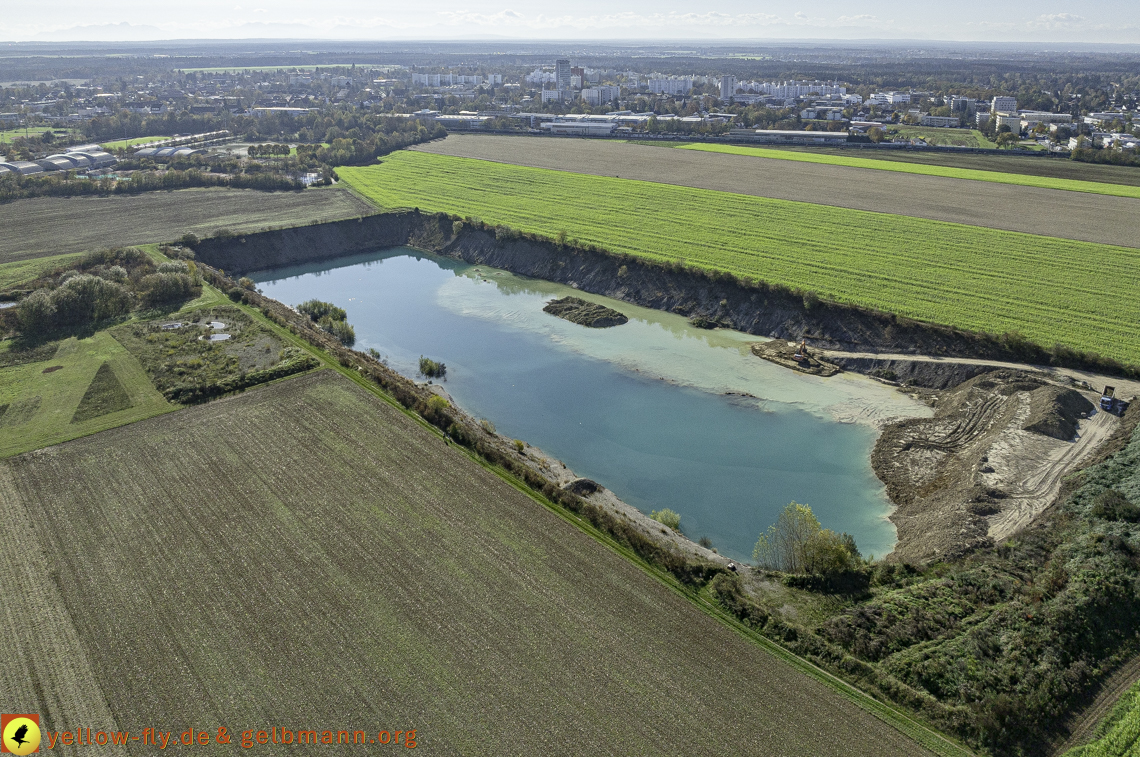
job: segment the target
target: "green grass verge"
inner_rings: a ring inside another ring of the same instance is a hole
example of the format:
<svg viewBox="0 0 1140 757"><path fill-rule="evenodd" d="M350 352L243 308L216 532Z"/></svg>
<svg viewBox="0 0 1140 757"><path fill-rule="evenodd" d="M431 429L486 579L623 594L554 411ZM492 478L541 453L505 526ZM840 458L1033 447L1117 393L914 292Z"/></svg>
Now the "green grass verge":
<svg viewBox="0 0 1140 757"><path fill-rule="evenodd" d="M908 138L921 138L933 145L967 147L985 149L997 149L997 145L978 130L914 126L897 126L890 129Z"/></svg>
<svg viewBox="0 0 1140 757"><path fill-rule="evenodd" d="M898 172L922 175L972 180L1133 198L1140 198L1140 187L1071 179L1057 178L972 169L898 162L876 159L796 152L767 148L694 143L675 145L679 149L723 153L746 156Z"/></svg>
<svg viewBox="0 0 1140 757"><path fill-rule="evenodd" d="M73 260L78 260L83 254L74 254L59 255L14 262L0 265L0 290L14 288L22 284L33 281L46 272L64 265Z"/></svg>
<svg viewBox="0 0 1140 757"><path fill-rule="evenodd" d="M692 265L820 293L825 296L926 321L997 333L1016 331L1044 345L1059 343L1140 364L1140 334L1133 325L1140 320L1140 250L1072 241L922 219L654 183L586 175L417 152L397 152L376 166L337 169L343 181L384 208L412 207L466 216L554 237L560 232L616 252L664 261L680 260Z"/></svg>
<svg viewBox="0 0 1140 757"><path fill-rule="evenodd" d="M106 150L115 150L156 141L171 139L171 137L162 135L142 137L104 142L100 145Z"/></svg>
<svg viewBox="0 0 1140 757"><path fill-rule="evenodd" d="M0 368L0 406L7 405L8 409L0 419L0 458L59 443L177 409L157 392L139 362L105 330L90 337L64 339L52 358ZM97 386L99 397L87 397L101 370L111 371L126 397L127 406L117 410L113 397L104 397ZM0 350L7 350L11 343L0 343Z"/></svg>

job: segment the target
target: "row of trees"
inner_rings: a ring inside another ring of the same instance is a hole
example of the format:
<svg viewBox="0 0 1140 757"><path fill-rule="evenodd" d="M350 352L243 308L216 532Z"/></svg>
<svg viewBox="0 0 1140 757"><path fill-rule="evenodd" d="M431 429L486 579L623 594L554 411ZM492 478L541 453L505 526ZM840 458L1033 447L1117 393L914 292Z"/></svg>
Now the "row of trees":
<svg viewBox="0 0 1140 757"><path fill-rule="evenodd" d="M291 147L287 144L280 144L269 143L252 145L248 148L247 153L249 157L269 157L288 156L291 152Z"/></svg>
<svg viewBox="0 0 1140 757"><path fill-rule="evenodd" d="M0 202L12 200L46 196L63 196L132 194L149 191L202 187L225 187L280 191L304 189L304 185L289 176L273 173L260 173L225 176L199 170L171 170L160 173L138 172L132 174L129 181L119 181L111 179L76 179L67 172L54 173L47 176L40 175L27 177L11 172L0 175Z"/></svg>

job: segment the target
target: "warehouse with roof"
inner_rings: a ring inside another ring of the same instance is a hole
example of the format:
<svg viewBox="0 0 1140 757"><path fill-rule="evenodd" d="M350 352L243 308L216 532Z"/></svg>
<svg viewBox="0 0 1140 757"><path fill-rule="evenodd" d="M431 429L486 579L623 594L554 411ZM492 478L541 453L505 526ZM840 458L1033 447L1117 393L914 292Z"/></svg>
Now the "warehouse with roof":
<svg viewBox="0 0 1140 757"><path fill-rule="evenodd" d="M134 157L145 157L155 159L186 157L193 155L203 155L208 154L208 150L185 147L153 147L140 149L134 153Z"/></svg>

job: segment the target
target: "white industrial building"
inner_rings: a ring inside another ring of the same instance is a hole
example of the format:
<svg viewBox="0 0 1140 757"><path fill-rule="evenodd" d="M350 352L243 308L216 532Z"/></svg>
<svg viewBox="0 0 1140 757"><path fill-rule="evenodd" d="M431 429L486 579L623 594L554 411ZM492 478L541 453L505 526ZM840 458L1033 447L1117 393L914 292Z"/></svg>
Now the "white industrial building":
<svg viewBox="0 0 1140 757"><path fill-rule="evenodd" d="M578 120L570 121L556 120L542 124L541 128L548 130L552 135L573 136L607 136L613 133L618 126L617 122L612 120L602 121L592 121Z"/></svg>
<svg viewBox="0 0 1140 757"><path fill-rule="evenodd" d="M867 102L885 107L894 107L896 106L910 104L911 100L911 94L895 91L874 93L868 98Z"/></svg>
<svg viewBox="0 0 1140 757"><path fill-rule="evenodd" d="M10 172L26 176L44 173L45 169L40 165L34 162L26 161L13 161L9 162L4 162L0 163L0 172L6 173Z"/></svg>
<svg viewBox="0 0 1140 757"><path fill-rule="evenodd" d="M847 142L848 135L846 131L834 132L786 130L732 130L732 136L745 138L751 141L772 144L825 145L843 144Z"/></svg>
<svg viewBox="0 0 1140 757"><path fill-rule="evenodd" d="M1091 125L1098 125L1114 121L1118 121L1125 123L1129 121L1131 114L1126 112L1093 112L1084 117L1084 122Z"/></svg>

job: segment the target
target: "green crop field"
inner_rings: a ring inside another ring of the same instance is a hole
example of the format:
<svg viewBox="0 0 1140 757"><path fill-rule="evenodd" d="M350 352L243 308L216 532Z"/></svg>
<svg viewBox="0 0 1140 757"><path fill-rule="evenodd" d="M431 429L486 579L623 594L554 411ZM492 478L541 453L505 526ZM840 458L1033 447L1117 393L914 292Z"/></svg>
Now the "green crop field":
<svg viewBox="0 0 1140 757"><path fill-rule="evenodd" d="M1133 198L1140 198L1140 187L1080 180L931 165L927 165L841 155L798 152L768 148L694 143L678 145L678 149L723 153L746 156L880 170L923 175L973 180L1033 187L1073 191Z"/></svg>
<svg viewBox="0 0 1140 757"><path fill-rule="evenodd" d="M619 252L722 270L932 322L997 333L1016 331L1047 346L1058 342L1140 364L1140 251L942 222L662 184L576 174L416 152L398 152L376 166L337 169L342 179L381 206L441 211L553 236L564 230L569 236Z"/></svg>
<svg viewBox="0 0 1140 757"><path fill-rule="evenodd" d="M30 126L26 129L23 127L0 130L0 143L7 142L11 142L16 138L28 136L37 136L49 130L55 134L61 136L65 136L73 133L68 129L61 129L51 126Z"/></svg>
<svg viewBox="0 0 1140 757"><path fill-rule="evenodd" d="M499 477L417 421L337 372L326 370L0 463L0 582L14 611L0 617L0 654L8 662L4 693L60 731L73 719L94 732L113 730L228 728L237 746L245 729L361 730L365 738L411 729L427 754L505 755L870 755L920 757L931 753L817 679L803 673L701 609L682 594ZM943 754L966 753L925 732ZM352 753L381 753L384 749L357 747ZM136 741L129 754L150 753Z"/></svg>
<svg viewBox="0 0 1140 757"><path fill-rule="evenodd" d="M157 141L171 139L169 136L158 135L154 136L141 137L105 142L101 143L102 147L107 150L114 150Z"/></svg>

